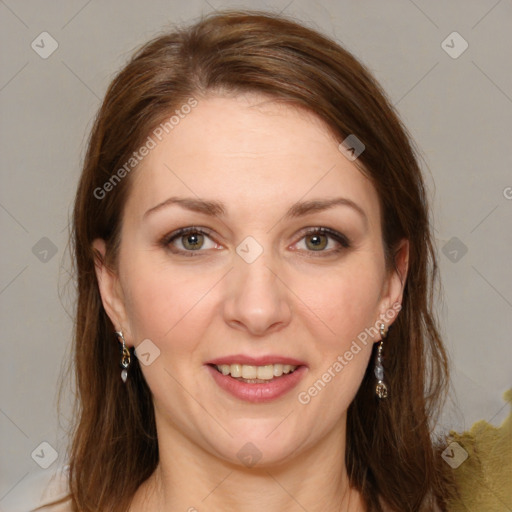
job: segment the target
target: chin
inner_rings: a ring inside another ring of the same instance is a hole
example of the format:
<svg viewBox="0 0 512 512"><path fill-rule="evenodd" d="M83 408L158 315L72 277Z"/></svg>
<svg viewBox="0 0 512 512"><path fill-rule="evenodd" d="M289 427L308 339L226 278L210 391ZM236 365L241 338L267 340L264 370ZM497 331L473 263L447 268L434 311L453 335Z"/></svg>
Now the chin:
<svg viewBox="0 0 512 512"><path fill-rule="evenodd" d="M297 437L297 431L293 435L283 431L277 433L276 427L282 419L278 421L266 422L259 428L252 427L245 430L237 429L238 434L229 440L228 444L224 444L215 448L220 457L238 466L245 466L249 468L255 467L259 468L274 467L285 463L292 458L297 456L301 447L304 446L304 441L301 442ZM247 432L245 435L240 432ZM271 424L271 428L267 428Z"/></svg>

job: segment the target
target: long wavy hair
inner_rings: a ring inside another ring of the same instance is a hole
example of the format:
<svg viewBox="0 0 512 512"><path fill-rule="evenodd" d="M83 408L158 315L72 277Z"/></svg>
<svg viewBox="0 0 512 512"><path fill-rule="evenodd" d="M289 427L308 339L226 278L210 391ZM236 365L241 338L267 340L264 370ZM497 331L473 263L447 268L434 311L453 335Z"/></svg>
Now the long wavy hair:
<svg viewBox="0 0 512 512"><path fill-rule="evenodd" d="M153 130L193 97L199 101L210 93L264 93L279 101L306 109L322 119L339 142L354 133L366 147L355 163L373 183L381 202L383 240L388 266L393 269L395 252L402 238L410 241L409 269L401 309L385 343L385 371L389 392L388 400L376 401L371 363L348 413L345 461L351 485L360 491L370 511L394 510L399 512L444 509L452 488L450 474L439 454L443 444L431 433L448 388L448 364L433 308L436 291L437 268L425 187L413 142L380 86L365 67L337 42L285 16L260 11L232 10L206 15L190 26L176 27L142 46L111 82L92 128L74 205L72 242L77 288L76 320L74 336L74 369L76 393L75 422L69 456L70 501L76 511L121 512L127 510L138 487L154 472L159 460L152 396L135 357L127 384L121 383L119 366L120 352L113 325L103 308L95 274L95 257L91 242L98 237L107 241L104 264L115 270L123 211L136 168L121 179L113 178Z"/></svg>

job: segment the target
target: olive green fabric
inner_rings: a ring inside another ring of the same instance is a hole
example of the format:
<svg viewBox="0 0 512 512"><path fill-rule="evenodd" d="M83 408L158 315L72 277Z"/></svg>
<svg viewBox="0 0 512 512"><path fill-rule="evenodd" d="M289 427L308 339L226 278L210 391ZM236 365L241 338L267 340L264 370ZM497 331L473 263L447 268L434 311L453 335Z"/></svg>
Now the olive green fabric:
<svg viewBox="0 0 512 512"><path fill-rule="evenodd" d="M451 439L466 451L468 456L460 465L453 470L459 497L450 503L449 512L512 512L512 411L508 416L500 427L496 427L483 420L477 422L471 427L470 431L459 434L454 431L450 432ZM512 388L504 394L504 398L512 407ZM453 450L448 454L453 456Z"/></svg>

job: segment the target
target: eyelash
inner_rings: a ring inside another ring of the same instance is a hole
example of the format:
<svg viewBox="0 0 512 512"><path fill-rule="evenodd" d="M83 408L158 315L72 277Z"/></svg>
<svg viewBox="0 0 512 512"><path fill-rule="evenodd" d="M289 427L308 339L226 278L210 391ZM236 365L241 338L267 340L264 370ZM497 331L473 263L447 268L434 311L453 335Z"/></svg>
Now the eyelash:
<svg viewBox="0 0 512 512"><path fill-rule="evenodd" d="M351 247L351 243L346 236L332 229L323 227L310 228L304 232L302 236L299 240L300 241L309 236L316 235L326 235L337 242L340 247L326 251L325 250L317 251L305 251L313 254L312 257L323 257L339 253ZM209 232L200 227L190 226L191 227L182 228L161 238L160 245L165 248L168 248L171 252L189 257L199 256L204 250L199 249L195 251L176 249L171 249L170 247L173 241L189 234L201 234L211 238Z"/></svg>

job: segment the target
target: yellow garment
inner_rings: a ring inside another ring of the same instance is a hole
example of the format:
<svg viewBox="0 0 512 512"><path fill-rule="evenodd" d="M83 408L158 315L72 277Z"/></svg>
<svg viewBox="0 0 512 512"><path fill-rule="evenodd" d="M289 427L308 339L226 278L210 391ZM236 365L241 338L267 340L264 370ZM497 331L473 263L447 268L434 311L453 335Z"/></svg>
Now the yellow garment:
<svg viewBox="0 0 512 512"><path fill-rule="evenodd" d="M457 443L467 452L468 456L458 467L453 470L459 497L451 503L448 509L451 512L512 512L512 411L500 427L495 427L483 420L476 422L469 431L461 434L451 431L450 438ZM504 398L512 407L512 388L504 393Z"/></svg>

